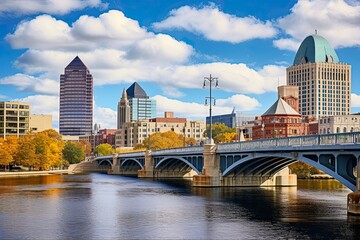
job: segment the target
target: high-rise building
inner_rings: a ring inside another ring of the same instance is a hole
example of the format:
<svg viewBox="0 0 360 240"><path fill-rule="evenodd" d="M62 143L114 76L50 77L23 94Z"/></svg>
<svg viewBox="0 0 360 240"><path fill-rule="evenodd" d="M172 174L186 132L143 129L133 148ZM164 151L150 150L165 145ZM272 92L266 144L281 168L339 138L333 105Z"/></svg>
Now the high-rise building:
<svg viewBox="0 0 360 240"><path fill-rule="evenodd" d="M117 129L120 129L124 123L141 120L153 118L156 116L156 101L150 98L137 82L134 82L128 89L123 91L121 99L118 103L117 118Z"/></svg>
<svg viewBox="0 0 360 240"><path fill-rule="evenodd" d="M150 98L137 82L134 82L126 91L130 106L130 121L134 121L139 120L148 119L156 117L156 101Z"/></svg>
<svg viewBox="0 0 360 240"><path fill-rule="evenodd" d="M67 135L86 135L92 133L93 119L93 78L88 69L78 56L76 56L65 69L65 73L60 75L60 111L59 128L60 134Z"/></svg>
<svg viewBox="0 0 360 240"><path fill-rule="evenodd" d="M315 34L305 38L301 44L297 52L292 66L287 68L287 85L292 85L299 86L299 111L303 116L310 115L318 119L323 116L342 115L348 115L350 110L351 76L351 66L344 63L340 63L336 53L325 38Z"/></svg>
<svg viewBox="0 0 360 240"><path fill-rule="evenodd" d="M28 134L30 130L29 120L30 114L30 104L22 102L0 102L0 137L5 138L10 135L18 137L22 135Z"/></svg>
<svg viewBox="0 0 360 240"><path fill-rule="evenodd" d="M118 104L117 117L117 129L120 129L124 123L129 122L130 122L130 108L129 101L127 97L127 94L124 88L122 95L122 96Z"/></svg>

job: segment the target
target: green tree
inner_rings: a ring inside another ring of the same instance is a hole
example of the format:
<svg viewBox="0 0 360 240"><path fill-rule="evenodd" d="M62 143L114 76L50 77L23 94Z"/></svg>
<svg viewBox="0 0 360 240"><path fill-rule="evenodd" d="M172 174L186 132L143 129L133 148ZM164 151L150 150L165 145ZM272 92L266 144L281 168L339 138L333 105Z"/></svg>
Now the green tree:
<svg viewBox="0 0 360 240"><path fill-rule="evenodd" d="M63 157L67 162L71 164L78 163L83 160L84 160L85 156L85 153L83 149L82 148L81 144L79 144L73 143L69 141L67 142L66 142L64 147L62 151Z"/></svg>
<svg viewBox="0 0 360 240"><path fill-rule="evenodd" d="M110 144L106 143L105 144L101 144L95 147L94 152L99 156L107 155L115 153L114 152L114 150Z"/></svg>

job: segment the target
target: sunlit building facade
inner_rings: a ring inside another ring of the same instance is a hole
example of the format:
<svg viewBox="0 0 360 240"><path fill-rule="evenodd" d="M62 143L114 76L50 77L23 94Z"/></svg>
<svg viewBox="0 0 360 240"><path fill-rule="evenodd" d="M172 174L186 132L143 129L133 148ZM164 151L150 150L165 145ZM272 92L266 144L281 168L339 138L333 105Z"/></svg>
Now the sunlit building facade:
<svg viewBox="0 0 360 240"><path fill-rule="evenodd" d="M30 130L29 117L30 119L30 104L23 102L0 102L0 137L5 139L7 135L8 136L15 136L17 137L28 134Z"/></svg>

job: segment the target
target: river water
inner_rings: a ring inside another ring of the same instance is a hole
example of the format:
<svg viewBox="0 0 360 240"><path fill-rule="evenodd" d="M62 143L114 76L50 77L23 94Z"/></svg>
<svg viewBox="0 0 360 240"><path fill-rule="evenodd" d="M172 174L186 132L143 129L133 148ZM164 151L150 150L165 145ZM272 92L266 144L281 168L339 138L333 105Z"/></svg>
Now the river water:
<svg viewBox="0 0 360 240"><path fill-rule="evenodd" d="M61 175L0 179L0 239L360 239L360 218L348 216L346 210L347 195L350 191L334 180L321 180L299 181L298 187L266 188L191 188L191 182L182 180L153 181L101 174L92 174L88 175Z"/></svg>

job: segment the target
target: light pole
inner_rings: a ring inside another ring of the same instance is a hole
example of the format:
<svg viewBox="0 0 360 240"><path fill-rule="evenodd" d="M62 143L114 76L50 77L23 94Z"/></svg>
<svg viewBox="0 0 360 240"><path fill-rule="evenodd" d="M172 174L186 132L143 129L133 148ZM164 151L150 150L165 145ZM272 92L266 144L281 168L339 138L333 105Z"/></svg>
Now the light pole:
<svg viewBox="0 0 360 240"><path fill-rule="evenodd" d="M215 106L216 99L212 97L212 87L213 83L215 83L215 87L218 88L218 78L216 77L212 77L210 73L210 77L204 77L203 89L204 88L206 87L206 82L209 81L209 87L210 93L209 97L206 97L205 100L205 105L207 105L207 99L209 99L209 105L210 123L210 132L209 136L210 144L214 143L213 142L212 135L212 102Z"/></svg>
<svg viewBox="0 0 360 240"><path fill-rule="evenodd" d="M185 139L185 124L183 127L183 147L185 147L185 142L186 144Z"/></svg>

